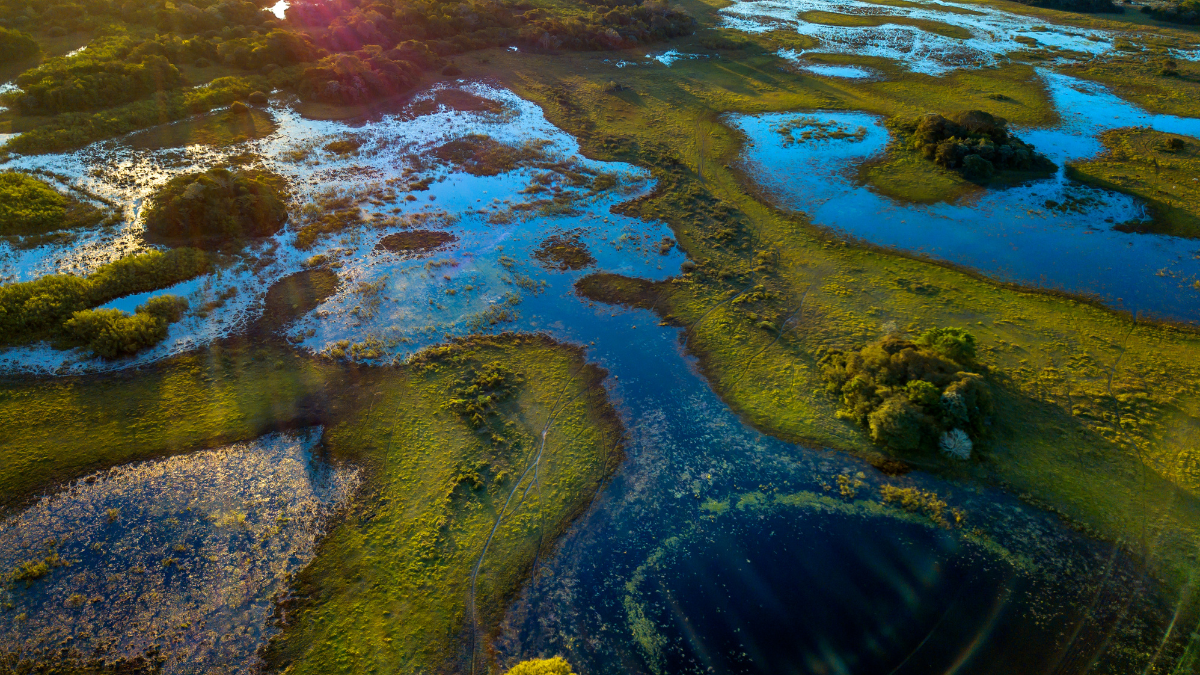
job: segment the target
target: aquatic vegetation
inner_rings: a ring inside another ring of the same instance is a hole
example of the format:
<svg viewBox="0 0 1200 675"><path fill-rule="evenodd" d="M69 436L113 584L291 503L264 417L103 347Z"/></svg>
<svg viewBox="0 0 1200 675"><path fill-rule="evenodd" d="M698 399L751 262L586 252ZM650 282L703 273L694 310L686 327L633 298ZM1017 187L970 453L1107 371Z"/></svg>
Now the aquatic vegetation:
<svg viewBox="0 0 1200 675"><path fill-rule="evenodd" d="M533 256L547 269L555 269L559 271L578 270L594 265L596 261L580 238L579 233L572 233L551 235L541 242L537 249L533 252Z"/></svg>
<svg viewBox="0 0 1200 675"><path fill-rule="evenodd" d="M1048 173L1056 170L1053 162L1007 131L1007 122L984 111L975 110L955 113L948 118L933 112L916 119L891 120L891 126L906 135L900 142L947 169L958 169L968 177L979 180L991 179L997 172L1006 170L1026 172Z"/></svg>
<svg viewBox="0 0 1200 675"><path fill-rule="evenodd" d="M1100 157L1068 165L1068 175L1073 179L1101 187L1137 196L1147 204L1151 218L1117 225L1124 231L1156 233L1187 237L1200 238L1200 140L1143 128L1116 129L1106 133L1101 138L1107 151Z"/></svg>
<svg viewBox="0 0 1200 675"><path fill-rule="evenodd" d="M211 249L240 247L251 239L272 235L283 227L287 220L286 195L282 178L263 171L233 170L217 167L204 172L179 175L173 178L156 193L145 215L146 239L157 243Z"/></svg>
<svg viewBox="0 0 1200 675"><path fill-rule="evenodd" d="M269 625L272 596L286 590L289 575L310 560L327 523L350 501L361 481L359 469L328 466L314 456L320 428L290 433L276 433L244 442L176 457L123 466L89 476L1 520L0 565L32 557L19 565L20 575L0 588L5 624L0 630L0 654L45 668L57 664L63 672L113 672L105 668L87 669L93 657L112 663L139 657L158 661L156 672L199 672L218 662L227 673L253 673L256 647L277 630ZM104 517L112 508L124 511L119 519ZM222 639L213 641L211 631L218 631Z"/></svg>
<svg viewBox="0 0 1200 675"><path fill-rule="evenodd" d="M59 335L74 313L95 307L120 296L151 291L199 276L209 270L210 258L202 251L190 248L181 248L165 252L155 251L127 257L100 267L88 276L50 275L33 281L0 286L0 331L3 343L17 344Z"/></svg>
<svg viewBox="0 0 1200 675"><path fill-rule="evenodd" d="M381 239L376 248L395 252L410 253L421 253L441 248L458 241L457 237L450 233L430 230L410 230L389 235Z"/></svg>
<svg viewBox="0 0 1200 675"><path fill-rule="evenodd" d="M0 235L33 235L63 229L94 226L106 217L103 211L71 195L63 194L43 180L24 173L8 171L0 173Z"/></svg>

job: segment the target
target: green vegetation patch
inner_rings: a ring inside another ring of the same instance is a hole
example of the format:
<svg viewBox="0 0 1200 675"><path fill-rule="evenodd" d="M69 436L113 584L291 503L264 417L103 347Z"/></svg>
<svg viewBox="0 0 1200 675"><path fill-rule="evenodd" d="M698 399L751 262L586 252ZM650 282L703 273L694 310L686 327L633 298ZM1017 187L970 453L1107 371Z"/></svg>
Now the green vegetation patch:
<svg viewBox="0 0 1200 675"><path fill-rule="evenodd" d="M529 165L536 162L545 163L549 159L544 151L545 141L527 141L519 146L499 142L487 135L472 134L446 143L434 149L433 156L472 175L479 176L492 176L511 171L519 166Z"/></svg>
<svg viewBox="0 0 1200 675"><path fill-rule="evenodd" d="M1111 130L1100 137L1108 151L1096 159L1069 165L1068 176L1086 183L1136 196L1147 204L1153 220L1118 225L1116 229L1200 238L1200 140L1142 128Z"/></svg>
<svg viewBox="0 0 1200 675"><path fill-rule="evenodd" d="M151 242L211 249L240 247L251 238L269 236L279 231L287 221L286 192L282 178L268 172L249 170L230 170L220 166L203 172L180 175L172 179L154 195L146 215L146 238Z"/></svg>
<svg viewBox="0 0 1200 675"><path fill-rule="evenodd" d="M579 233L554 234L544 239L534 251L532 255L544 268L562 271L583 269L594 264L596 260L590 253L585 243L581 241Z"/></svg>
<svg viewBox="0 0 1200 675"><path fill-rule="evenodd" d="M73 197L62 193L44 181L24 173L9 171L0 173L0 235L35 235L57 230L87 227L99 224L105 217L104 211Z"/></svg>
<svg viewBox="0 0 1200 675"><path fill-rule="evenodd" d="M406 253L422 253L432 251L449 245L458 240L456 236L447 232L427 230L408 230L383 237L377 245L377 249Z"/></svg>
<svg viewBox="0 0 1200 675"><path fill-rule="evenodd" d="M1006 120L978 110L954 113L948 118L935 113L926 114L918 119L899 119L890 121L892 128L904 134L902 145L945 168L958 170L968 179L987 180L1004 171L1045 174L1055 170L1055 165L1029 145L1008 132Z"/></svg>
<svg viewBox="0 0 1200 675"><path fill-rule="evenodd" d="M269 289L264 301L265 309L259 323L268 330L274 331L285 327L293 321L318 307L323 301L336 293L339 286L339 277L334 271L324 268L314 268L301 271L282 278Z"/></svg>
<svg viewBox="0 0 1200 675"><path fill-rule="evenodd" d="M76 313L90 309L121 296L151 291L199 276L209 270L210 258L198 249L182 248L166 252L154 251L126 257L98 268L90 276L50 275L33 281L0 286L0 345L15 345L37 340L71 338L64 330L66 325Z"/></svg>
<svg viewBox="0 0 1200 675"><path fill-rule="evenodd" d="M11 63L33 58L40 53L40 48L36 41L29 35L21 31L0 27L0 63Z"/></svg>
<svg viewBox="0 0 1200 675"><path fill-rule="evenodd" d="M268 666L294 673L423 672L471 669L458 658L473 645L481 658L506 604L536 557L583 507L620 458L621 429L599 383L604 372L583 363L580 352L540 338L478 338L429 352L374 387L369 404L326 430L325 445L334 457L355 456L368 464L371 473L358 509L330 533L311 565L299 574L295 599L287 604L285 630L266 651Z"/></svg>
<svg viewBox="0 0 1200 675"><path fill-rule="evenodd" d="M559 655L548 659L533 659L521 662L516 665L508 671L506 675L575 675L569 663Z"/></svg>
<svg viewBox="0 0 1200 675"><path fill-rule="evenodd" d="M991 388L981 376L967 370L975 359L975 338L963 329L944 328L927 330L914 342L890 336L856 351L830 350L819 361L828 392L836 397L842 406L837 415L868 429L872 440L899 454L925 452L938 448L944 454L955 459L969 459L975 441L985 434L993 411Z"/></svg>

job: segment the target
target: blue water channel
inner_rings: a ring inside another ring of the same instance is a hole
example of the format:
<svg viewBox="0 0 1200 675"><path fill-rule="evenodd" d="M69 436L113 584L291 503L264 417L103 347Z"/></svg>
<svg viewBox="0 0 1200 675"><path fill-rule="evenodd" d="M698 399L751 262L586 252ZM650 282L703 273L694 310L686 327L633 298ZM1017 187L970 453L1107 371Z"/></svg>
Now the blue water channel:
<svg viewBox="0 0 1200 675"><path fill-rule="evenodd" d="M1200 139L1200 119L1150 114L1118 98L1102 86L1048 71L1040 72L1062 123L1050 128L1016 128L1016 133L1060 166L1055 177L1001 189L988 189L952 204L912 205L877 194L856 179L855 168L883 152L890 138L881 118L864 113L844 112L785 113L729 116L726 120L748 138L743 159L746 170L778 205L808 214L816 224L877 245L913 252L972 268L996 279L1097 297L1110 306L1139 315L1195 323L1200 319L1200 242L1168 236L1128 233L1113 229L1115 225L1147 219L1145 208L1136 198L1079 184L1064 177L1064 164L1098 155L1104 150L1097 136L1112 128L1141 126ZM799 140L779 131L780 126L799 118L866 132L860 136Z"/></svg>

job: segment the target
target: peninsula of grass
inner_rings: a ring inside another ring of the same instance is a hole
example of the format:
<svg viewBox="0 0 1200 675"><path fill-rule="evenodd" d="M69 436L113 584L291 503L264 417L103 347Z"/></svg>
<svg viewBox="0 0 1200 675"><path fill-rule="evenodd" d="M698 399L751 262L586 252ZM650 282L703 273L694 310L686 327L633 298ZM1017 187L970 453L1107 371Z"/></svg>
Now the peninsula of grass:
<svg viewBox="0 0 1200 675"><path fill-rule="evenodd" d="M71 195L62 193L42 179L23 173L9 171L0 173L0 236L20 236L39 235L59 230L94 227L106 218L104 211Z"/></svg>
<svg viewBox="0 0 1200 675"><path fill-rule="evenodd" d="M1116 225L1119 230L1200 238L1200 140L1141 128L1110 130L1101 137L1106 149L1104 154L1092 160L1068 166L1068 177L1085 183L1135 196L1146 203L1151 220Z"/></svg>
<svg viewBox="0 0 1200 675"><path fill-rule="evenodd" d="M622 430L600 384L604 372L583 362L581 350L563 348L544 338L476 338L427 352L400 371L390 371L354 413L326 428L325 445L334 459L350 458L367 463L369 478L357 507L325 540L312 564L299 575L295 600L285 608L285 630L265 652L269 667L293 673L469 671L472 648L481 667L486 666L490 641L508 598L512 597L533 562L589 499L621 457Z"/></svg>
<svg viewBox="0 0 1200 675"><path fill-rule="evenodd" d="M167 182L152 198L145 219L147 240L154 243L210 249L237 249L252 239L269 236L279 231L287 221L286 187L282 178L269 172L253 170L230 170L220 166L206 171L180 175Z"/></svg>

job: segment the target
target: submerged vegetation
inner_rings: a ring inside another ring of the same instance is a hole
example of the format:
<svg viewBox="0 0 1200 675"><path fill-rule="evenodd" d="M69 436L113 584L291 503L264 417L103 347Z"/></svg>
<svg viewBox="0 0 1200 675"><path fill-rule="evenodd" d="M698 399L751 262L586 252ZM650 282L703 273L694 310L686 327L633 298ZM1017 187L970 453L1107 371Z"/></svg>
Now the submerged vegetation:
<svg viewBox="0 0 1200 675"><path fill-rule="evenodd" d="M240 247L250 239L272 235L281 229L287 221L286 194L281 177L261 171L234 170L218 167L204 172L180 175L172 179L155 194L145 218L147 239L152 242L209 249Z"/></svg>

